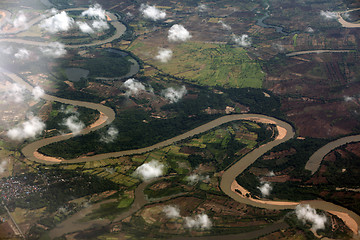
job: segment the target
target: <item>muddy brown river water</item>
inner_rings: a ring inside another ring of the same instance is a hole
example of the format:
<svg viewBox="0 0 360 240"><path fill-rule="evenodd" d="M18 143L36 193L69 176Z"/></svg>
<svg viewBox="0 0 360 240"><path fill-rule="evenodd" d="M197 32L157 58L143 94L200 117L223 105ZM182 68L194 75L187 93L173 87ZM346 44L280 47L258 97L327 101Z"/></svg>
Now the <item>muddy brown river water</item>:
<svg viewBox="0 0 360 240"><path fill-rule="evenodd" d="M248 120L274 123L283 134L281 138L278 138L255 149L230 167L223 173L220 185L222 191L230 197L237 201L257 207L271 209L293 209L297 206L294 204L272 204L271 201L257 201L247 198L236 192L232 191L231 187L237 175L241 173L261 156L274 147L294 137L295 133L291 125L283 121L268 116L256 114L235 114L221 117L217 119L175 137L145 148L88 156L67 160L44 156L37 152L38 149L49 144L65 140L74 136L72 134L62 135L36 141L24 147L22 152L26 158L33 161L45 164L73 163L93 161L114 157L118 157L128 155L140 154L164 147L185 139L207 131L226 123L239 120ZM42 97L46 100L90 108L99 111L101 115L100 119L93 125L83 130L80 134L86 134L101 128L109 124L115 119L115 112L110 108L100 104L59 98L46 94ZM354 233L354 237L359 238L358 234L360 222L360 216L349 210L340 206L320 200L315 200L311 201L302 201L298 204L309 204L314 208L323 210L335 215L342 219L345 223ZM322 155L341 145L348 143L350 137L340 139L319 149L321 155L317 155L309 160L306 168L315 173L322 159ZM126 213L120 215L116 220L120 220L124 217L129 216L137 211L148 202L144 198L143 190L150 183L141 183L135 191L135 199L134 203ZM112 22L116 30L115 34L108 39L96 41L88 44L78 45L67 45L66 48L76 48L84 46L94 46L113 41L124 33L126 29L124 25L117 21ZM0 41L34 45L37 46L45 46L50 43L45 42L38 42L21 39L7 38ZM2 73L16 82L23 85L31 91L33 87L15 74L0 68ZM64 229L60 223L51 233L52 236L60 236L64 233ZM272 231L284 227L284 223L277 223L267 229ZM61 224L72 224L75 226L75 222L70 218ZM352 136L354 141L360 141L360 136ZM221 236L221 238L230 239L240 238L240 235L234 235L234 238L228 238ZM81 230L92 226L90 225L81 225ZM109 12L110 19L116 19L116 17ZM108 221L101 223L101 221L94 224L108 224ZM243 238L252 238L253 235L248 235ZM85 10L81 8L70 10ZM74 221L78 215L74 215ZM177 238L180 239L188 239L186 238Z"/></svg>

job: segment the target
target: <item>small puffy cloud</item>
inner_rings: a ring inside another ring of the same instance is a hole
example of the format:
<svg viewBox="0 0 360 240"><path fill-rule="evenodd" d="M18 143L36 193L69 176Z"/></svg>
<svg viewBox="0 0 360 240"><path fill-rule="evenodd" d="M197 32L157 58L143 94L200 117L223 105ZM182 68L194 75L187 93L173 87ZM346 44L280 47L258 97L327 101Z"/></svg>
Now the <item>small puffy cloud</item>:
<svg viewBox="0 0 360 240"><path fill-rule="evenodd" d="M15 52L14 51L13 47L9 46L10 47L3 47L3 45L0 49L0 52L7 55L11 55Z"/></svg>
<svg viewBox="0 0 360 240"><path fill-rule="evenodd" d="M165 214L167 218L177 218L181 217L180 212L180 211L179 207L175 206L168 205L163 207L163 211Z"/></svg>
<svg viewBox="0 0 360 240"><path fill-rule="evenodd" d="M14 57L20 60L26 60L30 58L30 51L24 48L21 48L17 51L19 52L16 52L14 56L16 56Z"/></svg>
<svg viewBox="0 0 360 240"><path fill-rule="evenodd" d="M40 27L51 33L55 33L59 32L66 31L70 30L74 23L74 19L68 16L68 15L65 11L61 11L63 12L57 13L55 15L44 20L40 23Z"/></svg>
<svg viewBox="0 0 360 240"><path fill-rule="evenodd" d="M155 56L155 59L161 61L159 62L165 63L169 61L172 57L173 52L172 51L171 49L160 48L158 52L158 55Z"/></svg>
<svg viewBox="0 0 360 240"><path fill-rule="evenodd" d="M320 13L320 15L324 17L324 18L328 20L333 19L337 19L337 14L336 12L326 11L321 10Z"/></svg>
<svg viewBox="0 0 360 240"><path fill-rule="evenodd" d="M314 29L310 27L307 27L305 30L305 32L309 33L313 33L314 31Z"/></svg>
<svg viewBox="0 0 360 240"><path fill-rule="evenodd" d="M93 30L94 29L98 31L102 31L108 29L109 29L108 23L106 21L102 20L94 20L92 23Z"/></svg>
<svg viewBox="0 0 360 240"><path fill-rule="evenodd" d="M273 48L279 51L280 52L284 52L286 50L283 45L282 45L278 43L274 43L273 46Z"/></svg>
<svg viewBox="0 0 360 240"><path fill-rule="evenodd" d="M146 91L146 89L144 85L140 82L132 77L124 82L123 86L128 89L125 94L126 96L135 95L139 93L141 91Z"/></svg>
<svg viewBox="0 0 360 240"><path fill-rule="evenodd" d="M154 6L151 6L146 4L142 4L140 8L140 10L145 18L148 18L154 21L161 20L159 19L164 19L166 17L166 13L163 11L158 9Z"/></svg>
<svg viewBox="0 0 360 240"><path fill-rule="evenodd" d="M185 217L184 220L184 224L186 228L190 228L205 229L210 229L212 225L212 223L210 219L207 214L199 214L193 217Z"/></svg>
<svg viewBox="0 0 360 240"><path fill-rule="evenodd" d="M140 177L141 179L145 181L149 180L153 178L159 177L163 175L165 166L160 162L156 160L152 160L151 162L145 163L138 167L135 171L135 175Z"/></svg>
<svg viewBox="0 0 360 240"><path fill-rule="evenodd" d="M240 46L245 47L249 47L251 44L251 38L246 34L241 35L243 36L236 36L234 33L232 36L234 42Z"/></svg>
<svg viewBox="0 0 360 240"><path fill-rule="evenodd" d="M18 15L13 21L13 26L16 28L26 27L27 25L27 18L22 11L19 11Z"/></svg>
<svg viewBox="0 0 360 240"><path fill-rule="evenodd" d="M37 86L33 88L32 92L32 96L33 96L35 100L39 100L45 93L43 89L41 87Z"/></svg>
<svg viewBox="0 0 360 240"><path fill-rule="evenodd" d="M199 10L197 11L203 12L208 11L208 6L202 3L200 4L199 4L197 8Z"/></svg>
<svg viewBox="0 0 360 240"><path fill-rule="evenodd" d="M178 42L184 42L188 40L192 37L188 30L185 29L183 25L177 24L175 24L169 29L168 34L168 39L169 41Z"/></svg>
<svg viewBox="0 0 360 240"><path fill-rule="evenodd" d="M210 179L211 178L207 175L208 176L203 176L196 174L192 174L188 176L184 179L187 181L192 185L193 185L199 182L200 181L209 181Z"/></svg>
<svg viewBox="0 0 360 240"><path fill-rule="evenodd" d="M81 32L90 34L94 33L94 31L86 22L82 22L78 21L76 23L78 26Z"/></svg>
<svg viewBox="0 0 360 240"><path fill-rule="evenodd" d="M346 96L344 96L344 101L347 102L353 101L356 99L354 97Z"/></svg>
<svg viewBox="0 0 360 240"><path fill-rule="evenodd" d="M85 124L81 121L80 121L76 115L72 115L70 116L64 120L63 125L64 125L75 135L79 134L81 131L85 126Z"/></svg>
<svg viewBox="0 0 360 240"><path fill-rule="evenodd" d="M223 29L227 30L231 30L232 29L230 25L226 24L221 20L220 20L217 22L221 24Z"/></svg>
<svg viewBox="0 0 360 240"><path fill-rule="evenodd" d="M297 218L303 222L304 224L307 222L311 223L312 225L312 229L316 231L320 229L325 229L325 224L327 221L327 219L325 215L323 215L317 214L316 210L308 205L309 204L304 205L298 204L295 210L295 211Z"/></svg>
<svg viewBox="0 0 360 240"><path fill-rule="evenodd" d="M274 171L271 171L267 173L267 176L271 177L275 176L275 175Z"/></svg>
<svg viewBox="0 0 360 240"><path fill-rule="evenodd" d="M61 57L67 53L66 48L65 50L65 45L59 42L51 42L53 43L49 43L48 46L44 47L40 47L41 52L45 55L51 57L57 58Z"/></svg>
<svg viewBox="0 0 360 240"><path fill-rule="evenodd" d="M86 10L81 13L81 16L86 16L92 18L100 19L101 20L105 20L106 18L106 13L104 9L103 10L100 4L96 4L90 7Z"/></svg>
<svg viewBox="0 0 360 240"><path fill-rule="evenodd" d="M107 131L100 139L100 141L107 143L113 142L116 138L117 137L119 132L118 131L116 128L111 126Z"/></svg>
<svg viewBox="0 0 360 240"><path fill-rule="evenodd" d="M36 117L30 117L30 119L22 123L21 125L11 129L7 132L7 135L10 139L19 141L25 139L30 138L34 138L44 130L45 126L45 124L40 118Z"/></svg>
<svg viewBox="0 0 360 240"><path fill-rule="evenodd" d="M7 167L8 161L6 160L2 160L0 163L0 174L4 173L7 169Z"/></svg>
<svg viewBox="0 0 360 240"><path fill-rule="evenodd" d="M266 182L262 182L260 187L256 187L261 191L262 196L265 197L269 196L272 189L272 185L271 187L270 183Z"/></svg>
<svg viewBox="0 0 360 240"><path fill-rule="evenodd" d="M174 103L179 101L182 97L186 95L187 91L185 86L180 87L182 88L177 89L170 87L164 90L163 91L162 93L166 99L170 101L170 103Z"/></svg>
<svg viewBox="0 0 360 240"><path fill-rule="evenodd" d="M24 101L24 95L26 91L26 89L22 86L15 83L13 83L5 92L5 94L1 98L8 102L14 102L19 103Z"/></svg>
<svg viewBox="0 0 360 240"><path fill-rule="evenodd" d="M0 99L1 99L7 102L13 102L18 103L23 102L26 96L30 96L28 90L27 92L26 88L21 85L14 83L9 86L1 97ZM32 95L35 100L39 100L44 94L44 90L41 87L37 86L33 88L33 90L31 92Z"/></svg>

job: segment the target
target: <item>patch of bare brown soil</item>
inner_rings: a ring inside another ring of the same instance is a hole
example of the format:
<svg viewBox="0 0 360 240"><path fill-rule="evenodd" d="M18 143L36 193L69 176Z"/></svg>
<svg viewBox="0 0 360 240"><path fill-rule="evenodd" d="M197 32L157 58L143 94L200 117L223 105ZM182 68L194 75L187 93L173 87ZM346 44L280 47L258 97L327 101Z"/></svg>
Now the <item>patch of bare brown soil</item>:
<svg viewBox="0 0 360 240"><path fill-rule="evenodd" d="M310 103L303 100L291 100L283 100L283 110L287 112L288 117L299 129L299 135L306 137L311 137L324 138L335 137L341 135L347 135L352 133L354 127L359 125L359 123L356 119L352 118L344 102L320 103Z"/></svg>
<svg viewBox="0 0 360 240"><path fill-rule="evenodd" d="M354 154L359 157L360 157L360 141L359 143L355 143L349 144L347 145L346 150Z"/></svg>
<svg viewBox="0 0 360 240"><path fill-rule="evenodd" d="M276 152L271 152L270 154L263 157L264 160L271 160L280 158L284 158L284 157L292 155L296 153L296 150L293 148L289 149L291 150L287 150Z"/></svg>

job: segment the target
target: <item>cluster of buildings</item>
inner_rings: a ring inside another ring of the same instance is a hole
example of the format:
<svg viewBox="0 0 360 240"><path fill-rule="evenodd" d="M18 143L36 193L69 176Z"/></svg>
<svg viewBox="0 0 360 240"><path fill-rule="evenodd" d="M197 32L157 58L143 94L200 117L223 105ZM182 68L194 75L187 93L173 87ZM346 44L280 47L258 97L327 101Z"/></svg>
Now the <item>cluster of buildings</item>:
<svg viewBox="0 0 360 240"><path fill-rule="evenodd" d="M34 185L30 185L18 179L18 178L11 177L9 178L4 178L0 180L0 199L6 204L17 199L23 198L24 197L32 193L40 191L42 189L38 186Z"/></svg>

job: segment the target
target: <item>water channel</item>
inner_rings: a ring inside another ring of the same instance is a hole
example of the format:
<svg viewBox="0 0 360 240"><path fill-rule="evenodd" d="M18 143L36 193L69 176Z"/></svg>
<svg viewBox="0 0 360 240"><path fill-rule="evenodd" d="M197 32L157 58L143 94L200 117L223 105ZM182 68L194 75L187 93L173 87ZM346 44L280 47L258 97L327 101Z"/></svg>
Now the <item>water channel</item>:
<svg viewBox="0 0 360 240"><path fill-rule="evenodd" d="M37 141L29 144L22 149L23 154L30 160L46 164L56 164L64 162L68 163L72 163L92 161L121 156L146 153L156 149L164 147L179 141L207 131L230 121L243 120L269 120L274 122L279 127L286 129L286 135L282 138L268 143L252 151L226 170L223 174L220 186L223 191L229 196L237 201L257 207L272 209L293 209L296 205L282 205L276 204L255 202L250 199L242 197L231 189L231 185L237 176L256 160L259 157L269 150L281 143L291 139L295 134L291 126L287 123L271 117L255 114L237 114L222 117L175 137L148 147L112 153L101 154L93 156L88 156L70 160L61 160L53 161L39 158L33 154L41 147L56 142L65 140L74 136L71 134L63 135ZM106 120L95 126L83 130L80 134L87 134L88 132L97 130L111 123L115 118L115 114L112 109L100 104L64 99L45 94L43 97L46 100L81 106L97 110L104 115ZM344 214L349 217L352 222L356 224L356 231L360 222L360 217L353 212L340 206L327 202L319 200L303 201L299 203L309 204L313 207L321 210ZM121 36L125 31L126 27L118 21L112 22L117 32L110 38L93 42L88 44L76 45L67 45L68 48L76 48L84 46L93 46L113 41ZM46 46L50 43L44 42L39 42L21 39L13 39L0 39L2 41L13 42L38 46ZM16 82L25 86L29 91L33 87L15 74L2 69L3 73ZM281 27L264 24L263 21L270 16L267 14L257 22L261 27L274 28L278 33L286 34ZM141 183L137 189L135 199L138 197L139 201L143 201L143 188L149 183ZM128 213L139 210L139 205L133 204ZM349 141L340 138L336 146L345 144ZM115 15L109 14L111 19L116 19ZM74 10L84 10L84 8L79 8ZM332 146L329 146L327 150L331 150ZM350 224L345 221L346 224Z"/></svg>

